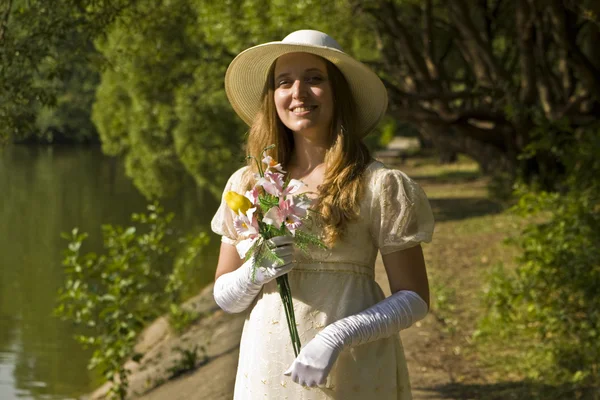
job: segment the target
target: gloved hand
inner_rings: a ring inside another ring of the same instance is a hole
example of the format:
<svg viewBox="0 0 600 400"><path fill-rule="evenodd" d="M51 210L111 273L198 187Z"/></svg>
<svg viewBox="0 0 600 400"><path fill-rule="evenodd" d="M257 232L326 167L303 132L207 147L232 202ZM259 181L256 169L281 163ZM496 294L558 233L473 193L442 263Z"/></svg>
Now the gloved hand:
<svg viewBox="0 0 600 400"><path fill-rule="evenodd" d="M293 245L293 237L289 236L277 236L267 241L267 245L273 253L283 260L283 264L274 263L265 259L262 260L257 266L254 279L254 283L261 286L280 276L284 275L290 271L294 266ZM246 267L250 272L250 276L252 276L252 267L255 262L253 257L245 262L241 268L248 264Z"/></svg>
<svg viewBox="0 0 600 400"><path fill-rule="evenodd" d="M291 377L293 381L303 386L315 387L325 385L327 377L339 355L341 348L333 347L325 341L318 333L307 345L302 347L300 352L288 370L283 374Z"/></svg>
<svg viewBox="0 0 600 400"><path fill-rule="evenodd" d="M371 342L394 334L409 327L415 322L425 317L428 311L427 303L416 293L412 291L399 291L360 313L343 318L329 325L316 335L301 351L288 370L284 374L292 377L293 381L304 386L322 386L341 351L345 348Z"/></svg>
<svg viewBox="0 0 600 400"><path fill-rule="evenodd" d="M247 309L261 289L263 285L278 277L287 273L294 267L293 258L293 238L289 236L279 236L269 240L267 244L277 256L283 260L282 264L274 263L266 259L261 260L257 266L254 256L245 262L236 270L222 275L216 280L213 290L213 295L217 304L225 311L229 313L234 313L241 312ZM253 268L256 267L254 279L252 279Z"/></svg>

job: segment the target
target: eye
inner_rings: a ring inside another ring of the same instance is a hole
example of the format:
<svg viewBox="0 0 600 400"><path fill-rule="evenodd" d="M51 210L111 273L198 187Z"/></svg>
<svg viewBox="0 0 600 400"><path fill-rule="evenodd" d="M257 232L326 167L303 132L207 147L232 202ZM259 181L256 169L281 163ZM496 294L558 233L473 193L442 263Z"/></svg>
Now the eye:
<svg viewBox="0 0 600 400"><path fill-rule="evenodd" d="M322 83L325 79L321 76L317 75L313 76L311 76L306 79L306 82L312 84L318 84Z"/></svg>
<svg viewBox="0 0 600 400"><path fill-rule="evenodd" d="M292 81L288 79L282 79L277 82L277 87L280 88L288 88L292 86Z"/></svg>

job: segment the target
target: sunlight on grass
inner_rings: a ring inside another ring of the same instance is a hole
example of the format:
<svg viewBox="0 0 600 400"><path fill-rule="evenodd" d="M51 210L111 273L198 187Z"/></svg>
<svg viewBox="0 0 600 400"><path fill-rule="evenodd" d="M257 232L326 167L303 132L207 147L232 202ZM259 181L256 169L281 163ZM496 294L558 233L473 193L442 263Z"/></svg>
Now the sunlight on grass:
<svg viewBox="0 0 600 400"><path fill-rule="evenodd" d="M439 164L436 159L431 157L422 157L409 159L404 166L406 170L410 170L412 174L416 178L425 176L426 177L435 178L439 182L443 182L447 180L457 179L473 179L481 176L480 170L478 164L470 158L460 154L456 163L448 164Z"/></svg>
<svg viewBox="0 0 600 400"><path fill-rule="evenodd" d="M405 163L393 165L392 166L401 170L421 185L429 198L462 198L466 197L487 199L488 195L487 184L487 178L482 176L478 166L473 160L465 156L459 156L458 162L451 164L439 164L435 158L429 157L420 157L408 159Z"/></svg>

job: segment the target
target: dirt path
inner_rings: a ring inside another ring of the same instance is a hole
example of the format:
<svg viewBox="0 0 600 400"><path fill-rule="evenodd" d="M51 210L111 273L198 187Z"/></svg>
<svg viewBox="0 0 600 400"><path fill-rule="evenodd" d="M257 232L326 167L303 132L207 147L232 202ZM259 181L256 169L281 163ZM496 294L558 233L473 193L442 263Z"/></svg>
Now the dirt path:
<svg viewBox="0 0 600 400"><path fill-rule="evenodd" d="M428 389L434 386L443 385L450 383L450 377L446 371L432 366L430 361L431 355L426 353L434 349L429 349L430 337L436 333L429 328L435 326L435 319L432 315L428 315L425 319L409 329L401 332L401 336L406 355L414 400L435 400L450 399L447 397L441 397L436 393ZM386 297L391 295L389 284L383 263L380 256L378 257L375 269L375 278L377 282L383 290Z"/></svg>

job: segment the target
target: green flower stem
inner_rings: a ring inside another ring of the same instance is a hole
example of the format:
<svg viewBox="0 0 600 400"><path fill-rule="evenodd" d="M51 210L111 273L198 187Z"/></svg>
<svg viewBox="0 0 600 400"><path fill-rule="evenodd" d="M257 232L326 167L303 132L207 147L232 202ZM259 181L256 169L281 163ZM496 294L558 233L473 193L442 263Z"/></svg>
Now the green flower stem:
<svg viewBox="0 0 600 400"><path fill-rule="evenodd" d="M287 274L276 278L278 287L286 315L286 318L295 355L297 357L299 353L301 346L300 340L295 320L295 316L292 297Z"/></svg>
<svg viewBox="0 0 600 400"><path fill-rule="evenodd" d="M256 157L252 156L248 156L245 158L249 159L253 159L257 165L257 166L259 173L260 177L262 177L264 176L264 172L262 169L261 164Z"/></svg>

